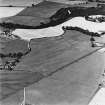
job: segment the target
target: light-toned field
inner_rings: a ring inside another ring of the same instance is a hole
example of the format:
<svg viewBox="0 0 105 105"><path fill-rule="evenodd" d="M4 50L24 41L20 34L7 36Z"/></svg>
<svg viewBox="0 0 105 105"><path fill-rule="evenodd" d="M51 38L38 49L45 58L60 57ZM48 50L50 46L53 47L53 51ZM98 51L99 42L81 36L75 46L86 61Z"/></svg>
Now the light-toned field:
<svg viewBox="0 0 105 105"><path fill-rule="evenodd" d="M94 105L98 104L101 105L99 104L104 105L105 101L104 99L105 95L105 88L101 88L93 98L89 104L90 105Z"/></svg>
<svg viewBox="0 0 105 105"><path fill-rule="evenodd" d="M0 7L0 18L2 18L16 15L18 13L24 9L25 8L21 8L11 7Z"/></svg>

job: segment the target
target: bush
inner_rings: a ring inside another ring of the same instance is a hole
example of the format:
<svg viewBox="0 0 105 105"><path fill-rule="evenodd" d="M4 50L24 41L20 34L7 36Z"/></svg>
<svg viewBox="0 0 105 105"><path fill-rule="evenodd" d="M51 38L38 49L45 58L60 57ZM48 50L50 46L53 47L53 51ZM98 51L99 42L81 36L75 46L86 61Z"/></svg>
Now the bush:
<svg viewBox="0 0 105 105"><path fill-rule="evenodd" d="M5 57L5 55L1 53L0 52L0 56L1 58Z"/></svg>
<svg viewBox="0 0 105 105"><path fill-rule="evenodd" d="M24 54L22 52L18 52L17 54L17 58L21 58Z"/></svg>

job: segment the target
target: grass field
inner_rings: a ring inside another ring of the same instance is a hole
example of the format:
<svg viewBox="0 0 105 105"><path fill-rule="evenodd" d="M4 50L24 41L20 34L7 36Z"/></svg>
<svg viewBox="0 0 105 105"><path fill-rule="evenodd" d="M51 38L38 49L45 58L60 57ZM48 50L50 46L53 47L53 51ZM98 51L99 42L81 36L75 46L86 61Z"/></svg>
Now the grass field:
<svg viewBox="0 0 105 105"><path fill-rule="evenodd" d="M99 48L92 48L89 40L90 38L88 35L81 33L77 31L71 31L69 30L65 33L63 38L59 36L50 38L44 38L34 39L31 41L31 45L32 51L21 59L21 60L16 66L14 70L15 71L0 71L0 99L1 105L19 105L19 104L23 99L23 88L27 86L28 93L29 93L26 98L29 103L41 105L43 104L48 105L62 105L71 105L87 105L87 104L91 98L98 86L98 82L101 74L103 72L104 66L104 58L103 54L98 53L97 50ZM27 49L27 42L20 40L10 40L3 38L5 39L0 39L0 52L4 53L5 54L12 52L25 52ZM2 63L6 61L6 59L2 59ZM54 10L50 9L54 12L56 8L52 7L54 8ZM22 19L26 18L23 15ZM59 8L59 6L56 5L57 8ZM47 17L49 14L48 12Z"/></svg>
<svg viewBox="0 0 105 105"><path fill-rule="evenodd" d="M31 45L32 51L26 56L22 58L20 63L18 63L14 71L12 72L7 71L2 71L0 72L1 78L1 82L0 82L2 90L1 101L3 104L1 105L17 105L18 102L21 102L22 98L22 92L18 93L18 91L22 89L23 87L28 86L34 83L36 84L32 85L33 88L38 85L34 82L40 79L46 78L46 76L49 76L53 74L53 73L58 75L57 77L61 78L59 72L61 71L65 71L65 69L67 69L74 73L72 78L72 74L68 74L72 80L73 77L75 81L70 83L70 88L74 86L76 86L80 85L80 81L84 79L82 87L81 85L80 87L81 91L84 91L84 89L90 89L87 91L88 90L86 90L81 97L84 97L82 103L80 100L80 105L81 105L86 102L87 103L91 97L97 87L96 80L97 82L103 70L103 58L100 54L92 56L91 54L96 50L95 48L91 48L89 42L89 36L86 35L76 31L67 31L65 34L63 39L60 37L44 38L36 39L32 40ZM5 53L7 53L17 51L25 51L26 46L26 42L21 42L20 40L12 41L10 40L3 44L5 48L1 50ZM76 97L76 100L69 101L74 103L73 105L77 105L75 103L78 102L80 95L76 95L80 90L79 91L76 87L75 89L76 93L72 93L72 95L71 96L68 92L69 97ZM84 67L80 66L79 67L79 63L81 65L82 59L86 61L83 63ZM89 77L93 82L91 83L88 79L88 75L92 75ZM72 68L73 65L75 67L75 62L78 66L78 68ZM102 61L98 65L98 58ZM48 84L46 81L45 85L49 87L49 90L51 87L46 84ZM12 96L16 91L16 96L13 95L14 98L11 98ZM32 98L32 103L35 103L34 98ZM97 63L97 67L93 66L96 62ZM51 102L50 99L50 95L47 101ZM75 74L76 70L78 70L79 69L78 73ZM51 95L51 97L56 97L56 95ZM41 100L46 100L46 98L42 98ZM19 94L20 99L17 99L17 98ZM53 83L53 79L52 82L52 87L54 86ZM74 90L70 89L70 93ZM30 98L26 99L30 102ZM86 73L87 77L85 79L85 75ZM87 82L89 85L84 84ZM88 91L91 93L89 95ZM91 57L87 57L91 55ZM66 95L65 93L65 97L67 97ZM93 73L97 72L96 73L96 74ZM49 78L48 81L50 81ZM43 83L44 82L40 83L43 84ZM30 86L29 89L31 89ZM63 94L62 91L61 94ZM45 97L47 97L46 94ZM38 99L37 102L39 102ZM19 44L16 43L21 43ZM65 74L66 76L66 71ZM19 72L19 77L18 75ZM58 100L59 102L59 97ZM56 101L57 103L57 98ZM47 105L46 101L45 102Z"/></svg>

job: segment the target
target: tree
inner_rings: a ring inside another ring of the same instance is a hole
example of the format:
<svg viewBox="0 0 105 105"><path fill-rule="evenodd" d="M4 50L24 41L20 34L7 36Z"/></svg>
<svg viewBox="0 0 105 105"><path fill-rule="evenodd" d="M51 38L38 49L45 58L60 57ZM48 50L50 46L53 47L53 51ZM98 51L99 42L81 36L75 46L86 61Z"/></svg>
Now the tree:
<svg viewBox="0 0 105 105"><path fill-rule="evenodd" d="M95 0L88 0L89 2L93 2Z"/></svg>

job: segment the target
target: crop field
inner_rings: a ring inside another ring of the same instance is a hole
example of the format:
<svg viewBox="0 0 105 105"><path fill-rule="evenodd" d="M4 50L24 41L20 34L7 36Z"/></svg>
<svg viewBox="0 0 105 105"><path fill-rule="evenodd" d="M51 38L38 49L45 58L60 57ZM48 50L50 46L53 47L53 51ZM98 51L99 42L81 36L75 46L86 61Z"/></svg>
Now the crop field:
<svg viewBox="0 0 105 105"><path fill-rule="evenodd" d="M69 69L70 71L74 70L73 72L73 78L71 74L70 79L74 78L75 81L73 83L75 84L70 83L72 87L73 86L78 86L81 79L84 79L81 88L86 87L86 92L80 97L87 97L85 102L87 103L91 97L98 85L97 82L103 70L103 55L101 54L93 54L95 53L97 49L95 48L91 48L89 41L89 36L86 35L76 31L67 31L64 36L64 38L60 37L45 38L37 39L32 40L31 45L32 50L28 55L24 56L14 69L14 71L0 71L1 79L0 78L1 82L0 81L2 92L1 91L1 96L0 98L3 103L3 105L11 105L12 103L13 102L13 105L18 105L14 102L16 101L17 103L21 101L23 96L23 93L19 95L20 99L20 101L16 99L19 90L23 90L23 87L27 87L28 85L28 89L31 90L30 85L33 84L31 87L37 86L37 82L46 78L53 74L57 74L59 78L61 78L59 74L59 72L66 72L65 69ZM5 53L17 51L22 51L22 52L26 50L25 48L26 44L18 40L20 44L17 45L16 41L8 41L4 43L4 47L2 51L6 52ZM72 66L76 64L80 64L81 65L82 60L86 60L84 66L77 69L72 68ZM75 97L79 98L79 94L78 96L77 93L73 96L71 94L71 97ZM13 101L12 99L12 94L16 94ZM74 73L76 72L75 70L79 70L78 73ZM77 92L81 91L76 88L77 90L76 89ZM28 97L28 101L30 102L30 98L27 96ZM102 61L98 63L98 59ZM93 66L96 62L97 66ZM89 65L89 70L88 68L86 65ZM88 81L92 79L92 82ZM88 94L88 91L90 91L90 94ZM35 100L31 102L35 103ZM17 47L15 47L15 43ZM87 76L85 79L85 75ZM32 96L32 100L34 99ZM88 57L90 56L93 58ZM53 79L52 82L53 84ZM86 85L89 84L88 86ZM71 89L70 92L72 91Z"/></svg>
<svg viewBox="0 0 105 105"><path fill-rule="evenodd" d="M2 22L15 24L16 25L20 25L33 26L34 28L41 25L41 23L47 24L51 22L51 16L55 14L59 9L64 8L70 7L72 10L72 12L69 18L69 19L74 17L77 16L85 16L89 14L103 14L104 16L105 9L103 8L93 8L89 9L89 5L90 7L94 6L92 7L96 7L96 4L95 6L92 4L93 5L89 4L79 5L74 6L69 4L58 3L56 2L44 1L46 2L42 2L33 7L31 6L24 8L21 12L20 11L17 15L9 17L6 17L0 20L1 21L0 23ZM86 5L85 7L83 6ZM64 14L63 11L62 13Z"/></svg>
<svg viewBox="0 0 105 105"><path fill-rule="evenodd" d="M26 55L21 57L21 58L13 70L13 71L4 70L0 70L0 105L18 105L22 102L23 98L23 88L26 87L26 102L29 103L37 105L88 105L88 103L94 94L95 91L97 90L99 81L100 81L100 77L103 72L105 64L104 63L104 59L105 55L102 53L97 52L100 48L101 47L96 48L92 48L91 45L90 40L90 36L74 30L67 30L63 37L61 36L52 37L46 38L42 38L32 39L31 42L31 52ZM58 4L52 3L52 6L49 6L48 2L44 2L46 6L45 7L40 4L36 5L36 7L30 7L29 8L25 9L13 18L13 20L11 16L11 21L17 22L21 23L22 19L24 24L34 25L32 21L38 22L43 20L40 19L48 19L48 17L52 15L56 10L69 5ZM11 53L16 53L21 52L23 53L27 51L27 42L19 39L14 40L6 38L0 38L0 53L6 54ZM4 57L5 58L0 58L0 63L2 64L9 60L14 60L14 58ZM39 7L37 11L39 10L39 12L34 12L30 12L30 9L34 11L37 6ZM47 13L47 9L46 8L49 8L49 13ZM45 8L46 11L45 12L43 8ZM27 20L31 20L31 23L30 21L25 21ZM19 20L20 18L21 16L21 21ZM35 21L38 19L39 19L39 21ZM39 17L36 16L37 14ZM29 14L28 16L26 15ZM23 19L25 18L26 20ZM35 16L35 20L34 19Z"/></svg>

